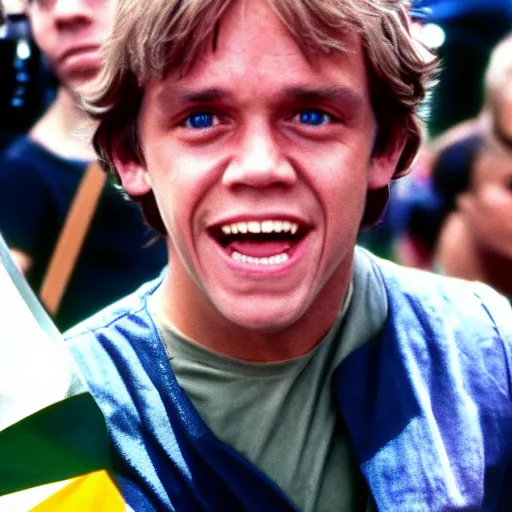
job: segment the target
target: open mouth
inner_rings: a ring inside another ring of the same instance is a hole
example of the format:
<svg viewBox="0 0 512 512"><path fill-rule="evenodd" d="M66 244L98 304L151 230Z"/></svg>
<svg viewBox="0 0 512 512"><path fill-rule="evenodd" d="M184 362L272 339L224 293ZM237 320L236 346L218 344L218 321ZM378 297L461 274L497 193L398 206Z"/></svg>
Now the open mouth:
<svg viewBox="0 0 512 512"><path fill-rule="evenodd" d="M219 225L211 228L210 234L217 242L230 256L235 261L251 265L270 266L282 265L289 260L298 244L302 241L309 231L307 226L294 222L268 219L263 221L253 221Z"/></svg>

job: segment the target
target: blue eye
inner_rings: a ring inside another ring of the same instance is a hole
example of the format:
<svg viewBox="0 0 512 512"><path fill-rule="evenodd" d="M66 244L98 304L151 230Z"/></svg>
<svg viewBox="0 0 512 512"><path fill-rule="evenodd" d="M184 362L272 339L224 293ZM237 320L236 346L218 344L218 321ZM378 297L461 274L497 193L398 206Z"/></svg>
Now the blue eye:
<svg viewBox="0 0 512 512"><path fill-rule="evenodd" d="M310 110L299 113L299 121L303 124L311 125L313 126L317 126L325 124L330 121L330 116L324 112L317 110Z"/></svg>
<svg viewBox="0 0 512 512"><path fill-rule="evenodd" d="M206 129L211 127L217 124L214 115L210 113L206 112L197 112L190 115L186 118L184 122L184 126L195 129Z"/></svg>

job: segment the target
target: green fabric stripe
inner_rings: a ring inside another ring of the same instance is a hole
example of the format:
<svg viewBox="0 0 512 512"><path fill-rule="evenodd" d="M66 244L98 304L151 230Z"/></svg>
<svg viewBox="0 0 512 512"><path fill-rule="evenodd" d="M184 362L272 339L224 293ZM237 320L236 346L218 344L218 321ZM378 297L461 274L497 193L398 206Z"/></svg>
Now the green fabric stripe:
<svg viewBox="0 0 512 512"><path fill-rule="evenodd" d="M0 432L0 496L36 486L63 480L101 469L110 469L109 442L105 421L96 403L89 393L83 393L66 399L41 410Z"/></svg>

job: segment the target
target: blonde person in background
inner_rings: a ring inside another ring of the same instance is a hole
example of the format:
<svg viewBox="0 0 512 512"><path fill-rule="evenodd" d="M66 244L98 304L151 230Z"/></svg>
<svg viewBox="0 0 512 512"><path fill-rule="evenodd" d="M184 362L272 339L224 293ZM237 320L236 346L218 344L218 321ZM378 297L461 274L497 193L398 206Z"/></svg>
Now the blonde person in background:
<svg viewBox="0 0 512 512"><path fill-rule="evenodd" d="M445 135L440 142L439 156L448 151L453 152L466 141L471 141L465 174L459 177L459 189L454 194L454 211L448 215L439 236L434 258L441 271L449 275L486 282L512 299L512 36L508 36L493 51L485 79L486 103L483 111L479 118ZM437 188L448 189L445 185L450 178L448 170L438 164L434 169Z"/></svg>
<svg viewBox="0 0 512 512"><path fill-rule="evenodd" d="M117 0L27 0L25 6L35 40L47 58L60 83L55 100L44 115L27 134L14 141L4 152L0 161L0 230L12 252L12 256L34 290L39 292L73 197L88 165L96 159L90 140L94 126L80 104L80 95L87 91L100 70L102 59L101 46L110 29ZM58 312L54 320L60 329L65 329L85 318L107 304L133 290L144 281L157 275L166 263L165 244L149 231L138 209L128 202L111 184L104 189Z"/></svg>

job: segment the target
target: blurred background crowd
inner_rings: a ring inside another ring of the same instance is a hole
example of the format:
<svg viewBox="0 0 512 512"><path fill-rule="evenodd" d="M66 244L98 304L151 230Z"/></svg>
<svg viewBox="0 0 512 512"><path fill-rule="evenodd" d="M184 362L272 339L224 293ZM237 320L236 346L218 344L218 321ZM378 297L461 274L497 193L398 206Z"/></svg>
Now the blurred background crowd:
<svg viewBox="0 0 512 512"><path fill-rule="evenodd" d="M403 264L462 278L485 282L512 299L512 0L426 0L415 4L420 10L422 20L413 27L419 40L441 58L437 83L424 105L422 113L426 129L425 143L413 168L408 176L393 184L391 192L392 199L380 224L376 228L361 233L360 242L378 254Z"/></svg>
<svg viewBox="0 0 512 512"><path fill-rule="evenodd" d="M416 0L413 10L415 34L419 41L440 57L441 65L436 86L421 109L426 131L426 142L410 174L392 185L390 203L378 226L360 233L360 244L379 255L404 264L464 278L485 281L512 298L512 0ZM78 96L98 72L97 47L107 34L113 15L116 0L4 0L8 19L0 31L0 232L10 248L15 262L35 291L40 294L75 196L96 157L89 141L94 125L84 114ZM100 183L98 202L90 205L91 217L57 306L52 312L59 328L63 330L157 275L166 264L165 242L148 230L138 210L122 196L113 183Z"/></svg>

